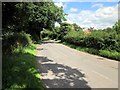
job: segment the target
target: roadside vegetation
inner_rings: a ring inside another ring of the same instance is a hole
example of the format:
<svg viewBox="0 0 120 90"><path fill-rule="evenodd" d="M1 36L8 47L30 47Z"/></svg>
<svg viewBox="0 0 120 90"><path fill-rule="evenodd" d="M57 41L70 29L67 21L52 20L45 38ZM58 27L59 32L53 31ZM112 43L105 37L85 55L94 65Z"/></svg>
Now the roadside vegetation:
<svg viewBox="0 0 120 90"><path fill-rule="evenodd" d="M12 90L22 88L40 88L38 89L42 90L44 89L41 82L40 77L40 75L37 70L36 61L36 45L31 45L31 46L23 48L20 47L15 49L13 53L10 55L8 55L4 56L3 54L3 77L2 77L3 79L2 84L3 82L3 86L2 88L7 90L11 89Z"/></svg>
<svg viewBox="0 0 120 90"><path fill-rule="evenodd" d="M118 30L120 26L120 21L116 23L114 27L113 25L113 28L106 29L102 30L94 30L92 31L88 34L84 33L84 31L72 31L72 30L65 35L64 37L64 41L67 43L77 46L76 48L79 50L80 50L93 54L99 55L113 59L120 60L120 34L119 34L120 32Z"/></svg>
<svg viewBox="0 0 120 90"><path fill-rule="evenodd" d="M6 90L12 89L11 90L22 88L40 88L38 89L42 90L44 89L41 82L40 77L40 75L37 70L36 61L36 44L33 44L29 34L27 34L23 32L19 33L15 33L7 36L7 35L3 37L2 54L2 69L3 67L2 74L2 88Z"/></svg>
<svg viewBox="0 0 120 90"><path fill-rule="evenodd" d="M112 59L119 60L120 60L120 20L118 20L112 28L109 27L105 29L95 30L96 29L88 30L83 30L81 27L74 23L75 24L70 24L66 22L63 22L60 26L60 27L56 26L53 33L52 33L54 37L55 38L51 37L53 38L49 37L52 39L59 40L64 43L64 44L74 48L81 51L87 52L93 54L98 55Z"/></svg>
<svg viewBox="0 0 120 90"><path fill-rule="evenodd" d="M113 59L120 60L120 21L119 21L112 27L114 28L107 28L103 30L93 30L89 33L85 34L87 33L84 33L84 31L72 31L72 30L65 35L64 37L64 41L70 44L77 46L78 51L79 50L82 50L92 54L100 55L106 57Z"/></svg>
<svg viewBox="0 0 120 90"><path fill-rule="evenodd" d="M65 43L65 44L70 46L81 51L83 51L94 54L118 60L120 60L120 20L118 20L112 28L108 28L101 30L95 30L93 29L86 33L80 26L75 23L71 24L67 22L62 22L66 20L65 18L65 14L63 10L63 7L59 7L57 6L52 2L3 2L2 5L2 33L1 37L2 41L2 69L3 67L2 73L3 71L2 79L3 85L3 89L27 88L36 88L43 89L43 87L40 79L40 75L37 70L36 61L36 44L40 43L44 40L48 40L51 39L60 41ZM60 26L55 26L55 22L60 24Z"/></svg>
<svg viewBox="0 0 120 90"><path fill-rule="evenodd" d="M53 30L55 22L61 23L64 18L65 20L64 15L63 8L60 8L56 6L53 2L28 2L3 2L2 5L2 31L3 29L2 36L2 88L6 90L11 90L22 88L32 88L36 89L43 90L44 88L41 82L40 77L40 72L39 74L37 69L36 62L36 45L37 43L41 43L42 37L41 35L42 31L46 29L51 30L49 33Z"/></svg>

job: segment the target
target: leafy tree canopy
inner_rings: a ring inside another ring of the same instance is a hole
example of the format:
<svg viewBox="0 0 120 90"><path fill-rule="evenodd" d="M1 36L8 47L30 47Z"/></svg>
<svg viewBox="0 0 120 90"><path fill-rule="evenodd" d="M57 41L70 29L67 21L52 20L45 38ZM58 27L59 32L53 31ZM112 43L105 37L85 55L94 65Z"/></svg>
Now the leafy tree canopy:
<svg viewBox="0 0 120 90"><path fill-rule="evenodd" d="M3 8L2 7L3 15L3 28L6 34L6 32L8 32L12 31L13 32L17 32L24 31L30 33L37 33L44 29L43 28L47 29L51 29L52 30L54 28L55 22L61 23L61 22L66 19L64 17L65 15L63 11L63 8L62 7L60 8L57 6L52 2L38 2L40 3L36 2L26 2L16 3L10 2L8 3L4 3L2 4Z"/></svg>

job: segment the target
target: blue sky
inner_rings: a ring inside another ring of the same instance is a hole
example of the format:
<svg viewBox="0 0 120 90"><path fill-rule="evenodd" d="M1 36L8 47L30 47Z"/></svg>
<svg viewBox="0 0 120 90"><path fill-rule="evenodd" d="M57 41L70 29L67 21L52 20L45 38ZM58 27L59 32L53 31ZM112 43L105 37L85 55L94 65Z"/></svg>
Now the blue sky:
<svg viewBox="0 0 120 90"><path fill-rule="evenodd" d="M93 10L93 11L98 9L99 7L100 6L92 7L92 6L97 4L101 5L99 4L103 4L105 6L113 6L117 4L117 2L63 2L64 5L67 5L65 9L64 7L64 10L67 14L67 10L68 12L70 8L76 8L79 10L77 11L86 10Z"/></svg>
<svg viewBox="0 0 120 90"><path fill-rule="evenodd" d="M118 18L118 2L59 2L54 4L60 7L61 6L65 7L64 8L64 12L68 14L68 16L66 16L67 20L67 22L72 23L76 23L82 27L89 28L89 27L93 27L97 29L102 29L108 27L112 27L117 20Z"/></svg>

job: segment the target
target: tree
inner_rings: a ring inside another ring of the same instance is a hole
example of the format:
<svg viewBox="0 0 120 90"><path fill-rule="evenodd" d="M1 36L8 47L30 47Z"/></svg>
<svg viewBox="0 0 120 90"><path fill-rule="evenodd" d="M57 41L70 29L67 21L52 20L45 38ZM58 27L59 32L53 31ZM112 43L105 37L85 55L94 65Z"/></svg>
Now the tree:
<svg viewBox="0 0 120 90"><path fill-rule="evenodd" d="M15 27L14 17L17 16L15 14L16 10L15 5L18 3L13 2L15 3L4 3L3 1L2 6L2 26L3 32L1 33L5 34L11 32L12 32Z"/></svg>
<svg viewBox="0 0 120 90"><path fill-rule="evenodd" d="M120 20L118 20L113 27L113 30L115 30L117 34L120 34Z"/></svg>
<svg viewBox="0 0 120 90"><path fill-rule="evenodd" d="M74 28L74 30L78 31L83 29L75 23L72 24Z"/></svg>
<svg viewBox="0 0 120 90"><path fill-rule="evenodd" d="M39 40L40 38L40 32L44 29L46 29L53 30L55 23L56 22L61 23L63 19L64 20L65 20L64 15L65 15L63 11L63 8L62 7L60 8L56 6L53 2L38 2L40 3L33 2L25 3L27 2L18 3L14 3L10 2L12 3L3 3L3 15L4 15L3 19L4 23L4 27L3 27L5 30L5 27L7 32L9 27L10 28L9 30L13 32L19 32L24 31L31 34L34 37L38 37ZM10 16L7 15L9 15L9 14L10 12ZM8 19L7 17L8 16Z"/></svg>
<svg viewBox="0 0 120 90"><path fill-rule="evenodd" d="M71 30L73 30L72 25L66 22L62 22L60 25L60 27L56 27L55 30L55 31L57 34L58 38L62 40L65 35Z"/></svg>
<svg viewBox="0 0 120 90"><path fill-rule="evenodd" d="M112 28L108 27L105 29L103 30L107 32L112 32L113 31Z"/></svg>

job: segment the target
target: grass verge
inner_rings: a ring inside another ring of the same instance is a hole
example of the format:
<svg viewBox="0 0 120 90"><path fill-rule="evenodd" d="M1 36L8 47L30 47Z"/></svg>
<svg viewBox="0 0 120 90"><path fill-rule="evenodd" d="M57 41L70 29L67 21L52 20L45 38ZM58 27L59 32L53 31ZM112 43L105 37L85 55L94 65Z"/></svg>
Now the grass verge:
<svg viewBox="0 0 120 90"><path fill-rule="evenodd" d="M2 63L3 72L2 81L3 85L2 87L7 90L11 89L13 90L17 88L17 89L20 88L35 88L41 90L43 90L43 87L40 79L40 75L37 70L36 61L36 45L31 45L31 46L24 48L17 48L12 55L8 55L4 56L3 54Z"/></svg>
<svg viewBox="0 0 120 90"><path fill-rule="evenodd" d="M66 43L68 42L63 42L63 44L75 49L79 50L80 51L86 52L92 54L102 56L107 58L112 59L119 61L120 61L120 52L119 52L112 50L111 51L107 50L98 50L93 48L89 48L77 46L72 44Z"/></svg>

